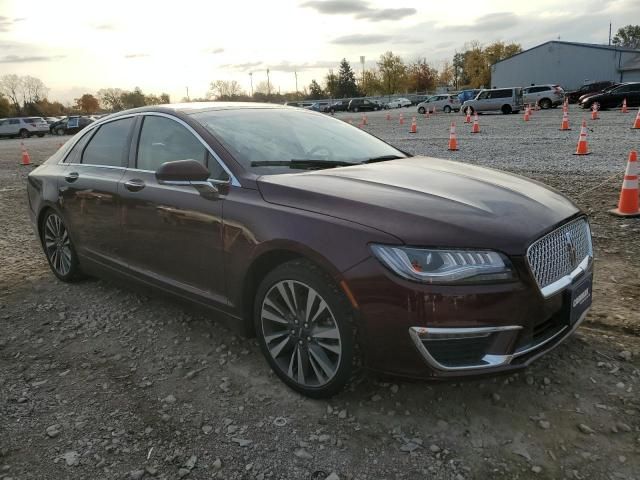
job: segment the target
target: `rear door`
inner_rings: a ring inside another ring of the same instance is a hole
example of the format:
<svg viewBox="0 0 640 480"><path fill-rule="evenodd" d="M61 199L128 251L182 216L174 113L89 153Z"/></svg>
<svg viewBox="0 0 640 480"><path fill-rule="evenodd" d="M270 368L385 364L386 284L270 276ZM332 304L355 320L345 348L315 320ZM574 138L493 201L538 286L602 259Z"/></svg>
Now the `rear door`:
<svg viewBox="0 0 640 480"><path fill-rule="evenodd" d="M143 119L137 142L137 151L133 162L120 180L123 203L123 228L125 243L124 254L129 268L141 279L200 301L205 298L209 303L219 306L226 304L222 240L222 211L225 197L228 190L228 176L203 142L187 124L172 116L146 114ZM166 162L193 159L208 167L211 174L211 179L219 188L219 196L213 198L202 194L192 184L172 185L160 183L155 176L156 170Z"/></svg>
<svg viewBox="0 0 640 480"><path fill-rule="evenodd" d="M629 93L626 98L627 98L627 105L633 107L640 106L640 83L638 83L629 85Z"/></svg>
<svg viewBox="0 0 640 480"><path fill-rule="evenodd" d="M69 230L79 255L86 257L96 262L110 266L122 265L121 256L122 237L120 225L118 184L124 173L128 155L133 127L137 117L124 117L105 123L81 138L67 158L67 164L61 188L63 215L69 226Z"/></svg>

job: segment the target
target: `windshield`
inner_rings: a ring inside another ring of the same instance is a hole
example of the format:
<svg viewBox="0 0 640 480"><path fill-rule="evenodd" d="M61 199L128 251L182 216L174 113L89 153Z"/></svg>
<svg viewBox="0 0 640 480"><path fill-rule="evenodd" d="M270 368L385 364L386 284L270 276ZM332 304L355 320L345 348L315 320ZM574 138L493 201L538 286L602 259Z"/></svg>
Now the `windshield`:
<svg viewBox="0 0 640 480"><path fill-rule="evenodd" d="M339 165L361 163L378 157L407 157L403 153L380 140L344 122L322 114L294 109L246 108L234 110L222 110L194 113L193 117L215 136L246 170L259 174L291 173L292 169L305 169L300 160L309 160L315 163L327 163L327 167ZM266 162L278 163L273 165L264 165Z"/></svg>

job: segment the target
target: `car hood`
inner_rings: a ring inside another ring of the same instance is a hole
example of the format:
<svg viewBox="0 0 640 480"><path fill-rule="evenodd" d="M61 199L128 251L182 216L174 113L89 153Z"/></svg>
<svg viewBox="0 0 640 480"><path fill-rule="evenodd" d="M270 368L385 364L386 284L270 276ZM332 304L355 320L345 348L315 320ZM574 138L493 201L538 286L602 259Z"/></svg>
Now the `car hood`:
<svg viewBox="0 0 640 480"><path fill-rule="evenodd" d="M263 176L258 179L258 186L265 201L276 204L318 213L365 225L390 234L409 245L496 249L511 255L523 255L531 242L556 225L581 212L575 205L559 193L538 183L522 177L464 163L426 157L412 157L392 161L309 172Z"/></svg>

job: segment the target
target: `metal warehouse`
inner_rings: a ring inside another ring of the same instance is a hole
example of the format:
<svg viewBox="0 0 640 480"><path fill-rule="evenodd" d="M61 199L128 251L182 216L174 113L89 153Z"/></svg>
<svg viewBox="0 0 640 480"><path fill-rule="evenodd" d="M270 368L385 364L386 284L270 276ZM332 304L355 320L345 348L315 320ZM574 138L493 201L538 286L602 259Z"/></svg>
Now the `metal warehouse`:
<svg viewBox="0 0 640 480"><path fill-rule="evenodd" d="M491 65L491 86L496 87L519 86L528 86L534 84L559 84L566 89L575 89L586 83L608 80L617 82L640 81L640 50L612 46L560 41L549 41Z"/></svg>

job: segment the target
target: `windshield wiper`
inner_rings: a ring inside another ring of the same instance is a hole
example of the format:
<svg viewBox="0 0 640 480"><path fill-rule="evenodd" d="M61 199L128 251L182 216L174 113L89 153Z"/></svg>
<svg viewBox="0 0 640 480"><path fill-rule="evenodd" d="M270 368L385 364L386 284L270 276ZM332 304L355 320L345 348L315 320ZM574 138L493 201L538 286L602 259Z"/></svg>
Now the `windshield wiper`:
<svg viewBox="0 0 640 480"><path fill-rule="evenodd" d="M381 156L373 157L366 160L360 163L373 163L404 158L407 158L402 156L396 155L383 155Z"/></svg>
<svg viewBox="0 0 640 480"><path fill-rule="evenodd" d="M293 169L305 169L309 170L330 168L355 165L356 164L351 162L337 161L317 160L297 159L291 159L293 160L275 161L255 161L251 162L251 167L272 166L278 166L287 167Z"/></svg>

